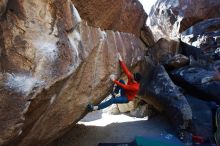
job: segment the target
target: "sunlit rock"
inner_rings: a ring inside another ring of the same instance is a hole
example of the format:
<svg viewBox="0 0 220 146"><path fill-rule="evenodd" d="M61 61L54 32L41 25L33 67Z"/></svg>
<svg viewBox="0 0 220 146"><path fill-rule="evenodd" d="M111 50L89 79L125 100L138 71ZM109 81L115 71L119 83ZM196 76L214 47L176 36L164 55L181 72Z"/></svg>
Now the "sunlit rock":
<svg viewBox="0 0 220 146"><path fill-rule="evenodd" d="M109 92L112 83L109 79L110 73L116 73L118 78L121 74L121 72L116 54L120 52L125 62L129 68L135 66L138 61L142 60L146 48L140 39L131 34L109 30L104 31L99 28L92 27L82 20L76 9L70 0L58 1L40 0L36 1L32 0L26 0L20 1L17 0L8 2L8 8L3 18L0 23L0 50L1 54L0 63L1 63L0 74L0 98L1 102L0 109L0 144L22 146L45 145L65 132L84 116L87 104L92 103L96 104L106 97Z"/></svg>
<svg viewBox="0 0 220 146"><path fill-rule="evenodd" d="M80 16L88 22L88 24L94 26L99 27L102 29L109 29L117 31L127 32L132 33L138 36L140 36L140 32L146 21L147 15L144 10L142 5L141 4L138 0L110 0L106 1L98 0L72 0L73 4L75 5L79 12Z"/></svg>
<svg viewBox="0 0 220 146"><path fill-rule="evenodd" d="M196 47L201 48L204 52L204 53L208 54L212 53L212 55L219 46L220 48L220 42L218 41L220 38L220 18L218 17L219 18L214 18L205 20L194 25L189 28L183 32L181 34L181 38L184 42Z"/></svg>
<svg viewBox="0 0 220 146"><path fill-rule="evenodd" d="M180 33L182 32L193 25L201 21L212 18L220 17L220 11L219 9L220 5L220 1L212 0L207 1L205 0L202 1L200 0L158 0L155 4L153 8L152 7L151 12L149 15L149 25L153 33L156 40L157 40L163 37L164 38L176 38L180 37Z"/></svg>

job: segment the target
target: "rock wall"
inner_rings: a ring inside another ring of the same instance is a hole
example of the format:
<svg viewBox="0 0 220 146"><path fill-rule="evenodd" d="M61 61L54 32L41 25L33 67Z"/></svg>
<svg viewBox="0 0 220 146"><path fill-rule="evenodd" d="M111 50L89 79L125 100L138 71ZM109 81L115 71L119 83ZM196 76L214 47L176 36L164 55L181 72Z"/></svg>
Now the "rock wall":
<svg viewBox="0 0 220 146"><path fill-rule="evenodd" d="M110 0L106 1L90 0L37 0L16 0L12 1L2 0L0 4L0 99L0 145L35 146L45 145L60 136L68 130L87 113L86 108L88 103L97 104L109 94L112 84L109 78L110 74L115 73L119 79L121 72L116 55L119 51L130 69L134 69L138 62L145 58L143 65L138 67L144 74L144 82L141 87L140 96L144 97L147 101L160 111L165 112L177 130L189 130L193 115L187 100L180 89L173 82L162 65L167 65L170 61L176 63L181 67L192 63L190 56L201 60L204 55L203 50L189 45L181 41L174 41L181 36L185 36L192 45L202 35L207 36L204 40L209 44L214 45L215 50L219 45L219 9L220 5L219 1L212 0L208 1L204 0L158 0L150 14L150 26L145 25L147 16L138 0ZM181 53L186 56L186 62L179 61L177 53ZM200 90L207 86L195 86ZM145 45L151 47L148 50ZM171 58L176 55L177 59Z"/></svg>
<svg viewBox="0 0 220 146"><path fill-rule="evenodd" d="M158 0L152 9L149 15L150 28L151 28L153 33L156 40L160 39L162 37L174 38L179 37L179 34L188 28L197 23L207 19L219 17L220 15L220 1L212 0L206 1L208 0Z"/></svg>
<svg viewBox="0 0 220 146"><path fill-rule="evenodd" d="M112 30L125 32L132 33L138 36L140 36L140 31L141 29L144 25L147 18L147 14L144 11L143 7L139 1L137 0L84 0L71 0L79 11L81 17L87 21L89 25L100 27L103 29L110 29Z"/></svg>
<svg viewBox="0 0 220 146"><path fill-rule="evenodd" d="M5 12L8 0L2 0L0 3L0 15L1 17L4 13Z"/></svg>
<svg viewBox="0 0 220 146"><path fill-rule="evenodd" d="M109 30L104 31L99 28L89 26L86 21L81 20L79 13L70 0L65 0L61 1L41 0L36 1L32 0L15 0L13 1L8 1L6 12L4 14L2 6L0 10L2 16L0 24L0 53L1 57L0 61L1 65L0 72L0 99L1 103L0 108L0 145L16 145L21 146L44 145L58 137L75 124L86 112L86 107L88 103L98 103L108 94L112 83L109 79L110 73L116 73L118 77L121 75L117 58L115 53L120 52L126 63L129 67L135 66L137 62L143 58L146 49L142 41L133 34L120 32L116 32ZM135 23L140 23L137 19ZM138 32L137 28L134 32Z"/></svg>

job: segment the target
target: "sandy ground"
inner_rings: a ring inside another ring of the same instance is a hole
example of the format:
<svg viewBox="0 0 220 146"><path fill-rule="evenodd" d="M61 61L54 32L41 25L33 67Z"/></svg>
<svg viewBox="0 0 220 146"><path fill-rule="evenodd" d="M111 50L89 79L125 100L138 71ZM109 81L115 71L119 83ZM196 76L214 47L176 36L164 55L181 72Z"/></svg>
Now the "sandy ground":
<svg viewBox="0 0 220 146"><path fill-rule="evenodd" d="M168 134L174 134L171 127L165 118L161 115L156 116L149 119L147 117L142 119L138 118L130 117L124 114L116 115L110 115L104 112L100 111L89 113L86 117L79 122L81 124L78 124L62 137L53 142L50 146L97 146L98 143L105 143L130 142L134 140L136 136L156 136Z"/></svg>

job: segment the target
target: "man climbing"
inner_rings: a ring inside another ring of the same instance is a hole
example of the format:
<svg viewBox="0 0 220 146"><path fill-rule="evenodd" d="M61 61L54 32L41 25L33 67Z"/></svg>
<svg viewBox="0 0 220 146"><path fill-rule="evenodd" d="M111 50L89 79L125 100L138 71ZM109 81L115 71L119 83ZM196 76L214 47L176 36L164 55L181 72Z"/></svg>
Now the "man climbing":
<svg viewBox="0 0 220 146"><path fill-rule="evenodd" d="M111 75L110 78L116 85L115 84L115 89L113 89L112 97L109 100L102 103L97 106L92 106L94 105L90 104L88 106L89 111L91 111L103 109L113 104L122 103L127 103L135 98L138 93L140 87L141 75L140 73L136 73L132 74L128 69L124 62L123 61L121 56L119 53L117 54L119 61L120 65L122 68L128 79L128 81L126 85L124 81L125 80L121 80L117 81L115 75ZM119 92L120 90L120 96L116 97L114 96L117 95Z"/></svg>

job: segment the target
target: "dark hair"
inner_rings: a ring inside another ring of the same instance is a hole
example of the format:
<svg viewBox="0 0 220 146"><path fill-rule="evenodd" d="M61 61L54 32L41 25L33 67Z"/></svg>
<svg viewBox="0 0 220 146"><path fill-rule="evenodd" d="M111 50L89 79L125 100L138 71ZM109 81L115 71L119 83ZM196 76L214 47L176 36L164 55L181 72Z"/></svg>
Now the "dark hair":
<svg viewBox="0 0 220 146"><path fill-rule="evenodd" d="M140 82L142 77L140 73L133 73L134 79L136 81L139 83Z"/></svg>

